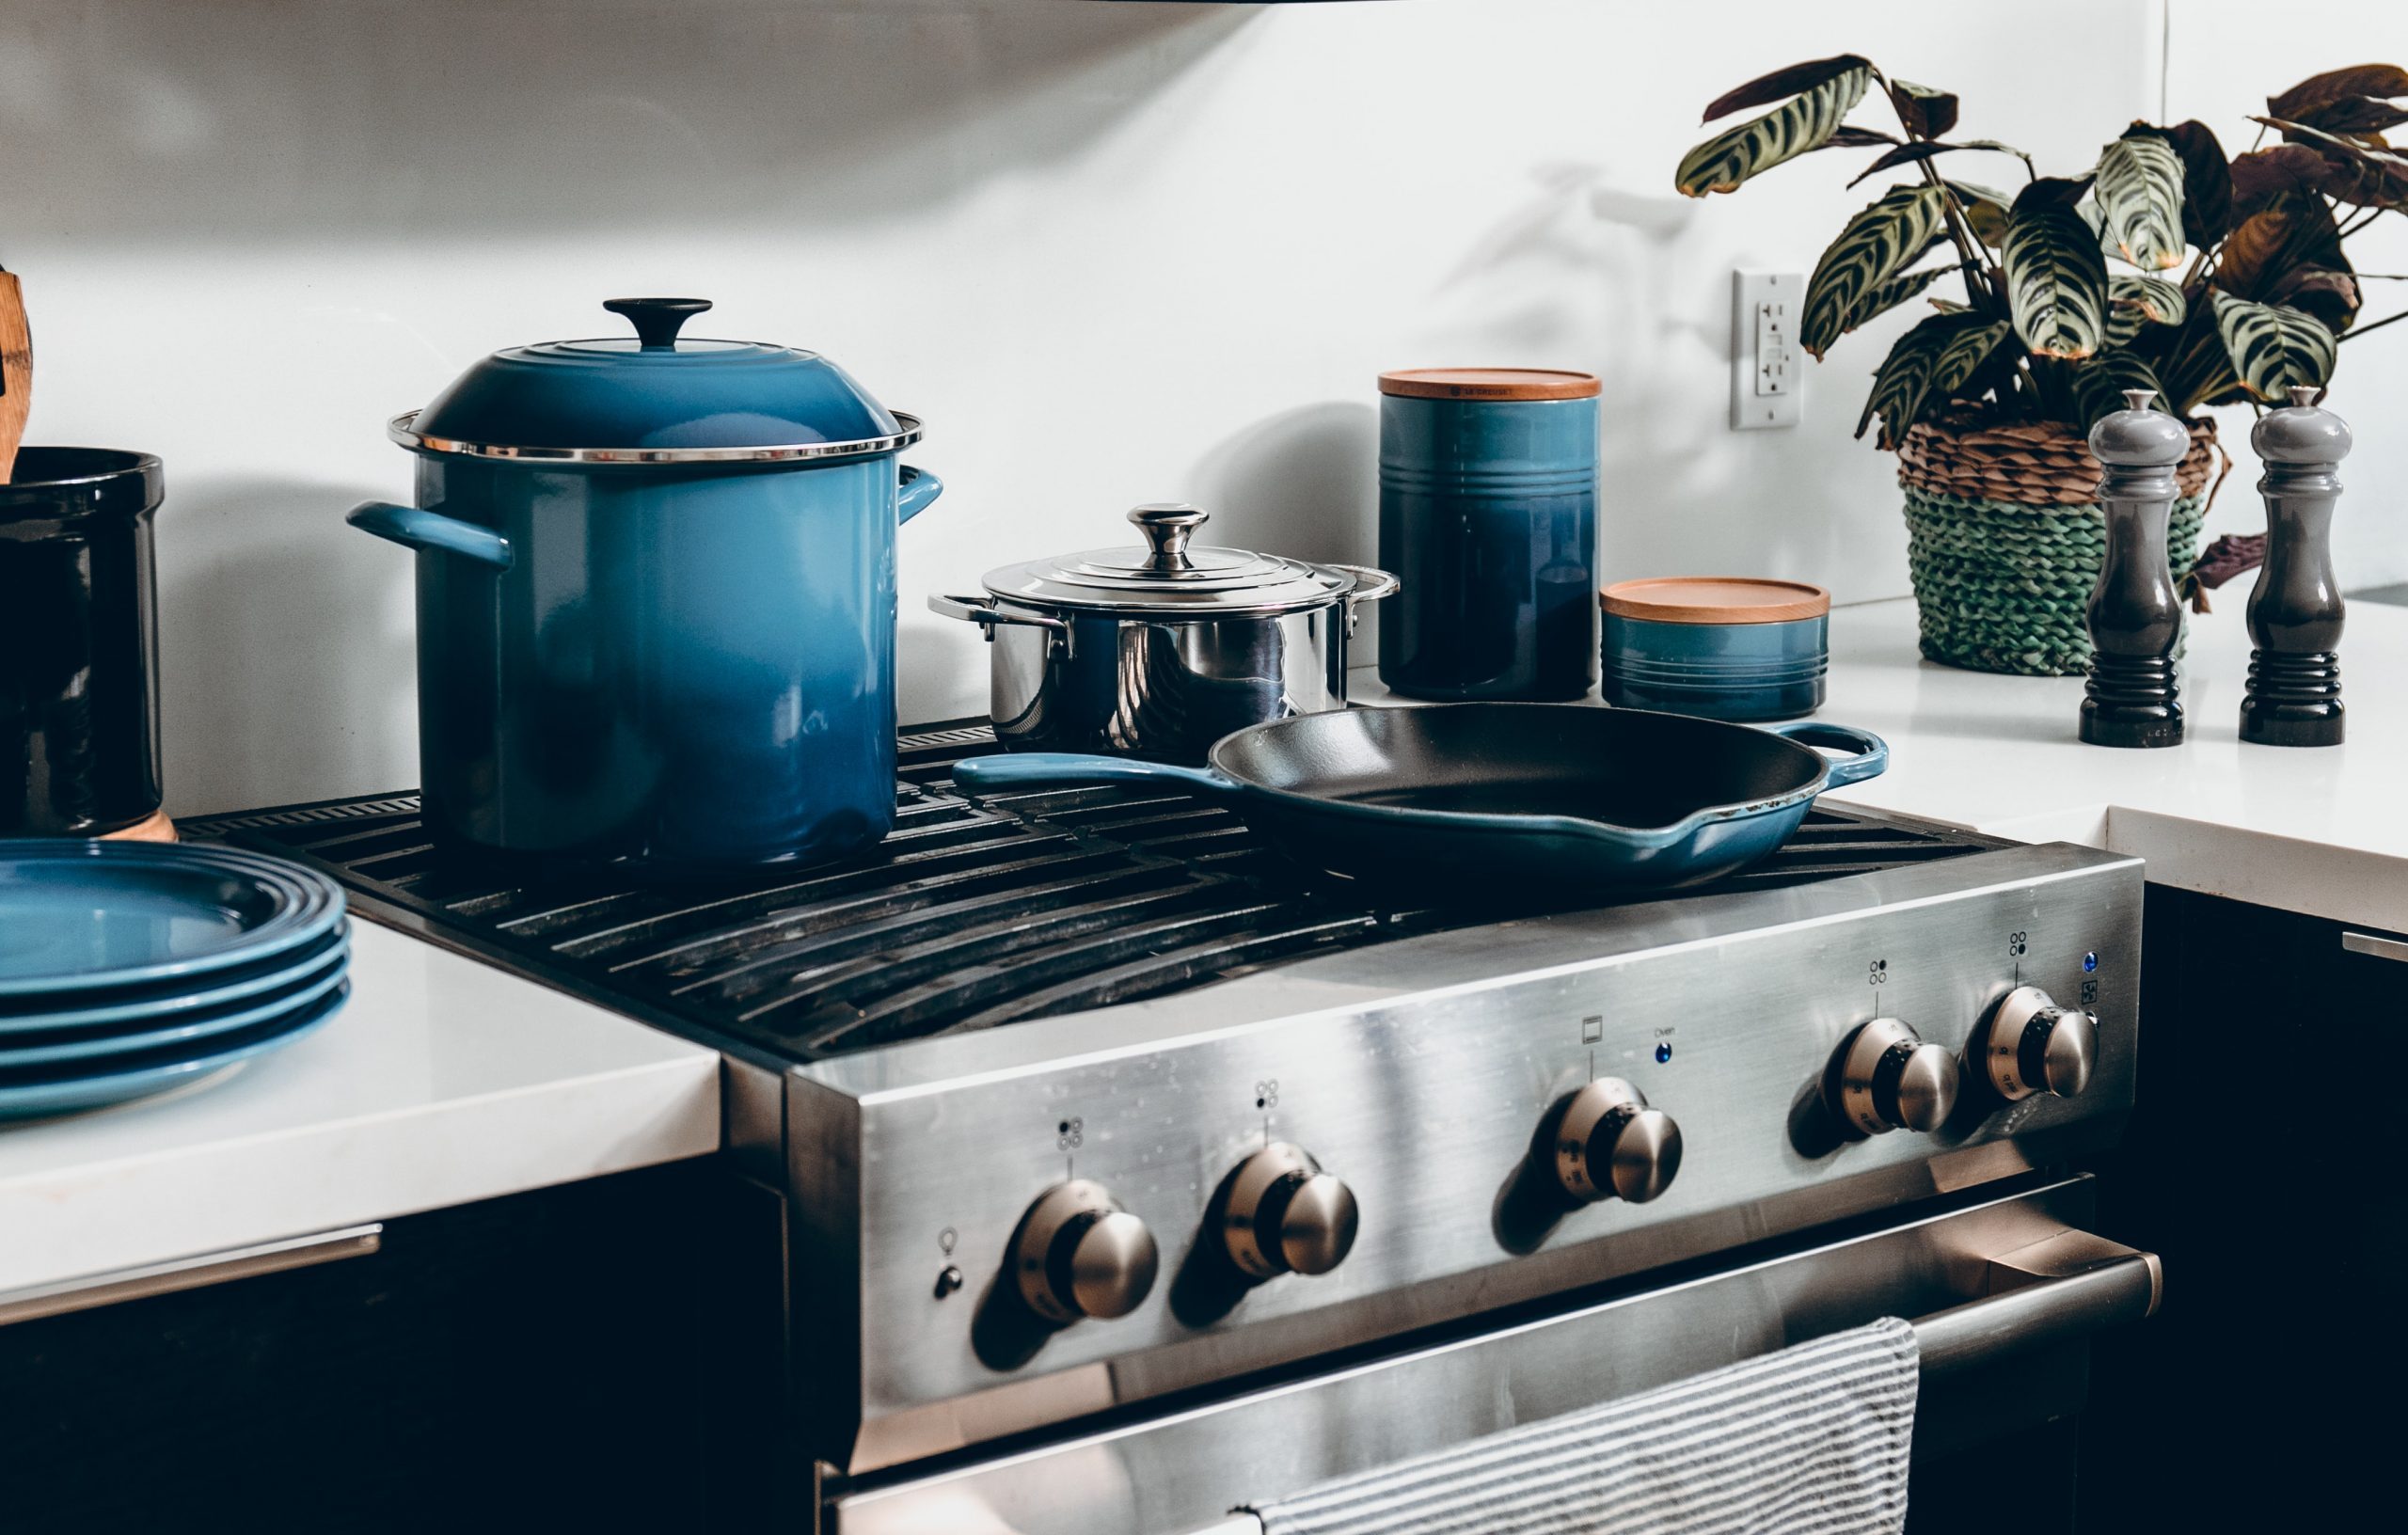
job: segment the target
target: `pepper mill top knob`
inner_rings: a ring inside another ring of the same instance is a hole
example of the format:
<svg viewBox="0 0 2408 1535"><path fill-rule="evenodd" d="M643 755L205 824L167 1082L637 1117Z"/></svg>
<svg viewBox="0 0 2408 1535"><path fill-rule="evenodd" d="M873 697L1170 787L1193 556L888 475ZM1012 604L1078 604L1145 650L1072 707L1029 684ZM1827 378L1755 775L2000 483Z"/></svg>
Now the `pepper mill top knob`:
<svg viewBox="0 0 2408 1535"><path fill-rule="evenodd" d="M2263 462L2287 464L2334 464L2345 457L2353 447L2353 434L2341 418L2317 405L2324 392L2319 386L2292 386L2289 404L2266 413L2252 429L2251 445Z"/></svg>
<svg viewBox="0 0 2408 1535"><path fill-rule="evenodd" d="M2102 464L2130 467L2169 466L2179 463L2191 448L2189 433L2175 417L2149 406L2156 391L2135 388L2123 391L2129 408L2104 416L2091 429L2088 440L2091 451Z"/></svg>

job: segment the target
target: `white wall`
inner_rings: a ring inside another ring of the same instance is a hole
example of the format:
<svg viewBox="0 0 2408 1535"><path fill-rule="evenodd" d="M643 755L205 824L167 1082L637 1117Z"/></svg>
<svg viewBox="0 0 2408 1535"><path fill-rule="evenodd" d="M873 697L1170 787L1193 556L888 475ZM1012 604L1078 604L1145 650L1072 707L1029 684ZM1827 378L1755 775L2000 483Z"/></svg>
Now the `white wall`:
<svg viewBox="0 0 2408 1535"><path fill-rule="evenodd" d="M2159 99L2159 0L2025 0L2010 12L1911 0L1656 6L1620 0L1421 0L1267 7L1044 0L53 0L0 5L0 260L24 275L40 349L33 439L144 447L166 456L171 491L159 526L170 807L185 813L415 783L407 556L341 527L352 500L407 489L407 462L382 427L495 346L616 328L597 301L636 291L703 293L721 307L701 329L819 347L930 429L916 457L952 487L903 537L905 717L980 711L985 660L972 631L925 614L916 599L1009 560L1114 541L1121 510L1139 499L1195 498L1231 541L1322 559L1371 554L1374 373L1391 366L1490 360L1593 368L1607 377L1607 573L1750 568L1823 580L1847 600L1906 590L1892 462L1849 438L1863 384L1899 321L1850 340L1810 379L1803 430L1734 435L1724 425L1729 270L1742 263L1804 271L1843 217L1880 185L1842 192L1861 153L1819 155L1706 206L1673 198L1669 176L1708 98L1763 69L1846 48L1966 96L1965 133L2010 138L2067 169Z"/></svg>

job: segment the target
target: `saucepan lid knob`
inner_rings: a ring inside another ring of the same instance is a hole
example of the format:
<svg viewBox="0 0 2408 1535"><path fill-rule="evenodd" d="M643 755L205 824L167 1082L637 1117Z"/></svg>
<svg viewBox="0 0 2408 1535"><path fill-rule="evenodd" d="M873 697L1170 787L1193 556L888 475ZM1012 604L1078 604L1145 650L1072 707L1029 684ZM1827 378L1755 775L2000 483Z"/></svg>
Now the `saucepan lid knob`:
<svg viewBox="0 0 2408 1535"><path fill-rule="evenodd" d="M1184 502L1163 502L1139 505L1127 514L1127 519L1138 528L1149 546L1150 555L1144 568L1155 571L1189 570L1195 568L1186 549L1194 533L1209 517L1209 513Z"/></svg>

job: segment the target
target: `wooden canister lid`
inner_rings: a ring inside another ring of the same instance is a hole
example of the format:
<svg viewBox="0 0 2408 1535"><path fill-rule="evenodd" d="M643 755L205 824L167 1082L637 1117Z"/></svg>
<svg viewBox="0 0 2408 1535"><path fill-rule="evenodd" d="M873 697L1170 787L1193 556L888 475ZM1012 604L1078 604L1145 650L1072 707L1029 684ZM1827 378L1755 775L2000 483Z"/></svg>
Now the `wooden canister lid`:
<svg viewBox="0 0 2408 1535"><path fill-rule="evenodd" d="M1827 616L1831 602L1827 590L1808 583L1759 578L1720 577L1644 578L1620 582L1603 589L1601 600L1605 612L1625 619L1674 624L1755 624L1789 622Z"/></svg>
<svg viewBox="0 0 2408 1535"><path fill-rule="evenodd" d="M1380 392L1389 396L1454 400L1512 401L1544 401L1596 398L1601 392L1601 381L1596 375L1576 371L1501 368L1402 369L1380 374Z"/></svg>
<svg viewBox="0 0 2408 1535"><path fill-rule="evenodd" d="M129 827L102 834L102 840L173 843L178 840L177 830L164 811L156 811L140 822Z"/></svg>

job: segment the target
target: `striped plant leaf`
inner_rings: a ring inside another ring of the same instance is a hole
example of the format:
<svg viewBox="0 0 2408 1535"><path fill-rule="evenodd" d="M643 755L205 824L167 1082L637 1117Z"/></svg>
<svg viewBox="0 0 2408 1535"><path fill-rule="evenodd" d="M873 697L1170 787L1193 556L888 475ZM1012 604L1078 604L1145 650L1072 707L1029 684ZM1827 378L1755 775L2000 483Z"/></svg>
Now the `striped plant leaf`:
<svg viewBox="0 0 2408 1535"><path fill-rule="evenodd" d="M2076 359L2090 356L2104 340L2107 276L2099 247L2083 220L2069 209L2044 203L2014 209L2001 251L2015 329L2034 353L2043 356Z"/></svg>
<svg viewBox="0 0 2408 1535"><path fill-rule="evenodd" d="M2081 416L2080 425L2085 430L2105 416L2125 408L2124 390L2138 388L2159 393L2158 408L2172 410L2174 405L2163 398L2159 379L2147 363L2130 353L2107 353L2083 362L2073 371L2072 385L2076 404Z"/></svg>
<svg viewBox="0 0 2408 1535"><path fill-rule="evenodd" d="M1854 67L1806 90L1768 113L1725 131L1690 150L1676 170L1675 186L1684 196L1703 197L1715 192L1731 192L1755 175L1820 146L1830 137L1844 117L1861 98L1871 78L1867 68Z"/></svg>
<svg viewBox="0 0 2408 1535"><path fill-rule="evenodd" d="M1846 54L1785 67L1753 79L1718 98L1706 107L1700 121L1704 122L1736 112L1778 102L1814 87L1851 70L1869 69L1871 62L1861 55Z"/></svg>
<svg viewBox="0 0 2408 1535"><path fill-rule="evenodd" d="M1946 143L1927 140L1913 141L1887 150L1846 184L1851 187L1881 171L1900 165L1920 163L1941 154L1962 150L1985 150L2013 155L2023 160L2028 168L2032 163L2027 152L1997 140L1978 139Z"/></svg>
<svg viewBox="0 0 2408 1535"><path fill-rule="evenodd" d="M2180 286L2175 281L2151 276L2119 274L2111 277L2109 297L2112 303L2135 307L2148 323L2170 325L2180 324L2187 311L2187 303Z"/></svg>
<svg viewBox="0 0 2408 1535"><path fill-rule="evenodd" d="M1931 392L1942 353L1966 331L1987 328L1977 316L1963 311L1930 315L1906 333L1893 347L1877 372L1854 434L1860 438L1877 415L1882 423L1877 441L1882 448L1896 448Z"/></svg>
<svg viewBox="0 0 2408 1535"><path fill-rule="evenodd" d="M2115 274L2110 277L2106 340L2110 349L2130 344L2145 324L2179 325L2187 314L2187 304L2179 285L2168 279L2152 276Z"/></svg>
<svg viewBox="0 0 2408 1535"><path fill-rule="evenodd" d="M1943 199L1939 188L1926 185L1897 186L1855 215L1819 260L1806 290L1798 338L1805 350L1819 359L1839 336L1857 324L1860 307L1879 288L1919 257L1941 229Z"/></svg>
<svg viewBox="0 0 2408 1535"><path fill-rule="evenodd" d="M1949 265L1907 272L1892 277L1871 289L1858 304L1847 321L1846 328L1851 332L1877 316L1918 295L1936 279L1956 269Z"/></svg>
<svg viewBox="0 0 2408 1535"><path fill-rule="evenodd" d="M2103 234L2125 261L2146 270L2163 270L2180 263L2185 245L2182 231L2183 162L2171 145L2153 133L2133 133L2104 147L2098 161L2093 193L2103 214Z"/></svg>
<svg viewBox="0 0 2408 1535"><path fill-rule="evenodd" d="M2218 291L2214 294L2214 317L2227 356L2242 385L2261 401L2281 402L2293 385L2321 385L2327 382L2337 360L2335 335L2312 316L2289 307L2254 303Z"/></svg>
<svg viewBox="0 0 2408 1535"><path fill-rule="evenodd" d="M1944 402L1964 386L1991 356L2010 332L2009 322L1999 320L1960 329L1945 342L1935 360L1930 393Z"/></svg>

